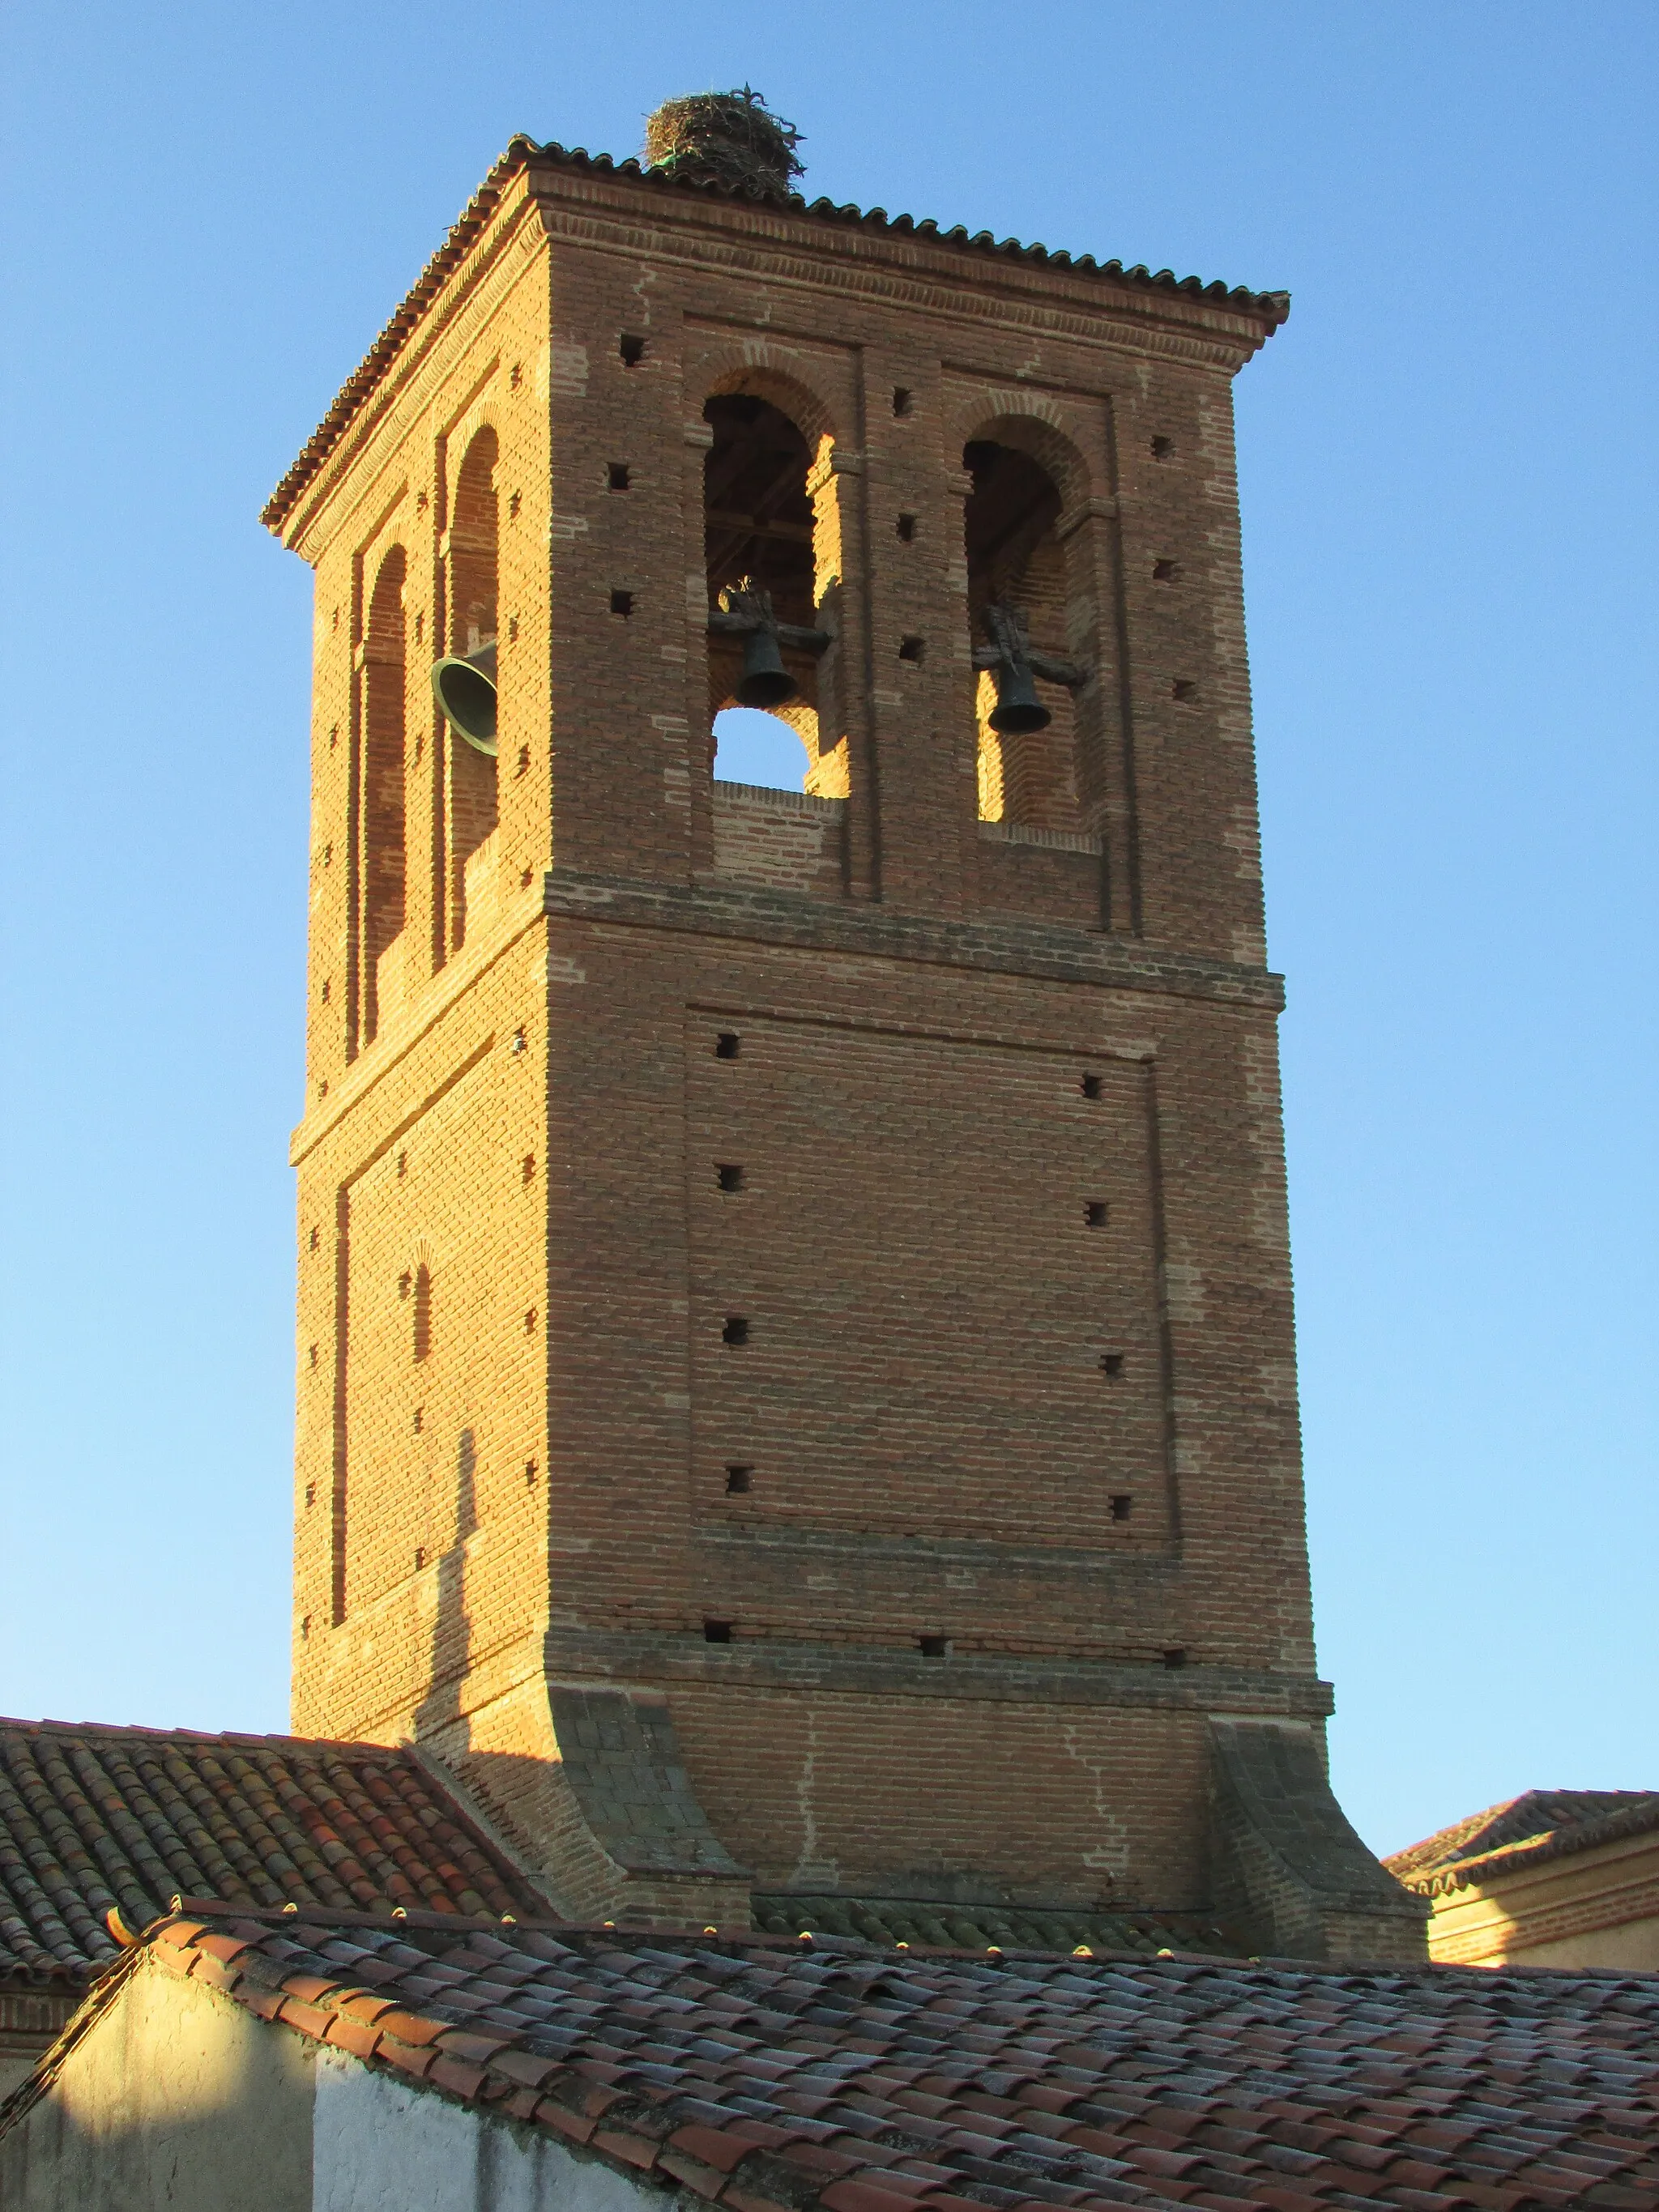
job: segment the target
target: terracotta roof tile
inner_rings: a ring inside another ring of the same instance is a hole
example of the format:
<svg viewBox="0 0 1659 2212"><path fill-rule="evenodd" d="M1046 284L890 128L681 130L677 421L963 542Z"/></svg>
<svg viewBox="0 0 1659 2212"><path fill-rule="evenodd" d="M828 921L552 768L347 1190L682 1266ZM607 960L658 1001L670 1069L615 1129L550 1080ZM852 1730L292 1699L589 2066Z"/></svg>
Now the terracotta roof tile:
<svg viewBox="0 0 1659 2212"><path fill-rule="evenodd" d="M1659 2203L1659 1977L1429 1968L1339 1971L1231 1960L896 1953L850 1940L678 1939L539 1924L499 1927L426 1915L398 1923L306 1906L296 1915L191 1911L153 1931L143 1947L179 1972L208 1972L239 2002L313 2036L588 2146L622 2169L653 2174L733 2212L966 2212L966 2207L1095 2206L1417 2212ZM113 2000L135 1951L76 2017ZM51 2076L52 2059L7 2111L14 2118Z"/></svg>
<svg viewBox="0 0 1659 2212"><path fill-rule="evenodd" d="M1252 318L1269 332L1286 320L1290 298L1283 291L1262 292L1122 263L995 237L987 230L970 235L962 225L943 229L937 222L817 198L809 203L800 193L766 194L653 169L631 158L621 161L519 135L509 143L267 502L260 519L271 531L280 531L358 410L398 353L424 311L483 234L513 179L530 167L565 169L627 179L660 192L751 202L840 227L915 239L969 252L1060 270L1123 288L1200 298Z"/></svg>
<svg viewBox="0 0 1659 2212"><path fill-rule="evenodd" d="M114 1909L132 1933L166 1911L176 1894L261 1906L296 1904L388 1912L395 1905L453 1914L544 1914L548 1901L410 1749L308 1740L0 1720L0 1976L82 1980L113 1960L120 1948L106 1917Z"/></svg>
<svg viewBox="0 0 1659 2212"><path fill-rule="evenodd" d="M757 1893L753 1905L756 1925L769 1934L794 1936L803 1930L917 1948L1033 1949L1143 1952L1148 1956L1165 1950L1235 1956L1243 1948L1241 1940L1212 1913L1158 1913L1131 1910L1110 1912L1006 1906L929 1904L907 1899L846 1899L820 1893Z"/></svg>
<svg viewBox="0 0 1659 2212"><path fill-rule="evenodd" d="M1439 1895L1532 1864L1659 1828L1659 1791L1542 1791L1534 1790L1485 1809L1382 1861L1383 1865L1406 1886L1425 1895Z"/></svg>

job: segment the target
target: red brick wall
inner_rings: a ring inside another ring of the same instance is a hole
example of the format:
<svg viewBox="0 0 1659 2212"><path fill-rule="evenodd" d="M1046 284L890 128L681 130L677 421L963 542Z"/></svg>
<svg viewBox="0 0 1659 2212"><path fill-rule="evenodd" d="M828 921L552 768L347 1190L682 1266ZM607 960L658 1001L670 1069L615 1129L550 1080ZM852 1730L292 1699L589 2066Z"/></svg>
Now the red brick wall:
<svg viewBox="0 0 1659 2212"><path fill-rule="evenodd" d="M301 1170L295 1725L552 1758L543 1672L665 1690L695 1784L720 1837L769 1881L889 1883L963 1873L1045 1896L1199 1900L1206 1711L1321 1712L1312 1671L1273 1016L1263 951L1228 383L1266 326L1246 308L573 168L538 165L511 185L296 507L286 534L318 569L311 1046ZM702 490L708 395L742 390L784 409L812 453L817 619L834 637L817 668L818 799L751 793L712 779ZM1090 671L1056 725L1071 751L1064 835L1028 838L979 820L978 721L963 538L966 441L1023 444L1062 496L1041 605L1045 641ZM393 547L405 554L405 987L355 1050L349 855L365 869L363 599ZM426 681L477 554L452 516L461 456L493 435L501 679L498 827L465 877L466 797ZM415 1276L430 1279L431 1342L414 1357Z"/></svg>

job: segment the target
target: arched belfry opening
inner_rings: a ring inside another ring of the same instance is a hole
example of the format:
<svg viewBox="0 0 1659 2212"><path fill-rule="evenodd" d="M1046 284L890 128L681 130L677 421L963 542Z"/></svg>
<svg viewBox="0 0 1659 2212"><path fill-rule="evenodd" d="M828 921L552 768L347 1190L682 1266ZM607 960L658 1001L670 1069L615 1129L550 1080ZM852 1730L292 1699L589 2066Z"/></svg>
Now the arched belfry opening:
<svg viewBox="0 0 1659 2212"><path fill-rule="evenodd" d="M735 709L761 709L793 731L805 750L804 770L779 771L776 781L828 796L846 795L846 752L832 729L824 634L840 576L840 536L825 436L816 452L792 416L758 392L738 392L711 396L702 411L714 435L704 462L705 559L711 623L708 647L709 703L717 776L722 717Z"/></svg>
<svg viewBox="0 0 1659 2212"><path fill-rule="evenodd" d="M456 480L449 529L449 653L467 659L488 653L496 644L497 613L498 524L495 475L499 445L493 428L479 429L466 448ZM450 870L449 903L452 946L458 947L465 940L468 908L478 905L494 855L493 838L497 821L497 765L494 752L468 741L452 729L447 750Z"/></svg>
<svg viewBox="0 0 1659 2212"><path fill-rule="evenodd" d="M1073 695L1066 684L1044 680L1023 655L1063 663L1067 654L1067 556L1058 528L1064 501L1054 477L1030 453L987 437L968 442L963 458L974 487L964 506L969 606L976 659L975 707L979 741L980 817L986 820L1071 832L1081 829ZM983 665L998 645L1012 647L1022 661L1018 672Z"/></svg>
<svg viewBox="0 0 1659 2212"><path fill-rule="evenodd" d="M405 772L406 671L404 595L407 561L401 545L386 553L375 579L368 606L364 660L364 737L360 856L362 1041L372 1042L384 1019L400 1002L403 992L402 961L406 892L406 826Z"/></svg>

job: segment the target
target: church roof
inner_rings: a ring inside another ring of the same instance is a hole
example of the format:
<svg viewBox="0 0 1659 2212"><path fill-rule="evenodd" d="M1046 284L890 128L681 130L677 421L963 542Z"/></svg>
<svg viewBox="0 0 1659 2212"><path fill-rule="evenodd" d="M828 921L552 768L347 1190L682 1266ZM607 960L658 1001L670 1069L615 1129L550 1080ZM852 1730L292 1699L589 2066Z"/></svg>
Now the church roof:
<svg viewBox="0 0 1659 2212"><path fill-rule="evenodd" d="M259 518L268 529L279 532L357 410L398 353L424 311L485 229L512 179L532 165L625 178L665 193L690 193L775 208L825 224L912 239L979 256L1042 266L1137 291L1185 296L1249 316L1270 333L1288 318L1291 297L1284 291L1262 292L1159 270L1007 239L998 241L988 230L970 235L963 225L943 229L937 222L817 198L809 203L800 192L763 193L648 167L633 158L620 160L518 135L511 140L265 505Z"/></svg>
<svg viewBox="0 0 1659 2212"><path fill-rule="evenodd" d="M1659 1828L1659 1791L1532 1791L1469 1816L1382 1862L1390 1873L1413 1890L1427 1896L1442 1894L1542 1862Z"/></svg>
<svg viewBox="0 0 1659 2212"><path fill-rule="evenodd" d="M152 1930L106 1978L0 2116L0 2130L21 2119L143 1958L372 2066L575 2144L622 2172L740 2212L1022 2212L1038 2206L1259 2212L1565 2206L1650 2207L1659 2200L1659 1976L1425 1967L1330 1970L1297 1963L915 1952L841 1940L697 1940L569 1927L464 1922L416 1912L397 1925L307 1908L296 1915L182 1911Z"/></svg>
<svg viewBox="0 0 1659 2212"><path fill-rule="evenodd" d="M165 1912L181 1893L253 1906L429 1910L449 1914L545 1913L549 1902L413 1749L295 1738L0 1719L0 1977L76 1983L107 1966L121 1948L107 1917L114 1911L132 1933Z"/></svg>

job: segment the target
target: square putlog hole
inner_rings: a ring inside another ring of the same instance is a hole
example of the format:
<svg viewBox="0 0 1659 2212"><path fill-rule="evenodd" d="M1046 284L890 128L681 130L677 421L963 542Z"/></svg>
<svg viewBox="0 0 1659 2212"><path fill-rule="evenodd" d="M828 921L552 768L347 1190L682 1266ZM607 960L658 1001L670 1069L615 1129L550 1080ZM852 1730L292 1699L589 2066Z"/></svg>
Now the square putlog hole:
<svg viewBox="0 0 1659 2212"><path fill-rule="evenodd" d="M722 1331L722 1342L728 1346L739 1346L747 1345L750 1340L750 1322L746 1316L734 1316L725 1318Z"/></svg>
<svg viewBox="0 0 1659 2212"><path fill-rule="evenodd" d="M726 1479L725 1488L726 1495L746 1495L751 1493L753 1468L750 1465L728 1464L725 1470Z"/></svg>
<svg viewBox="0 0 1659 2212"><path fill-rule="evenodd" d="M705 1619L702 1625L704 1641L712 1644L729 1644L732 1640L732 1623L728 1620Z"/></svg>

